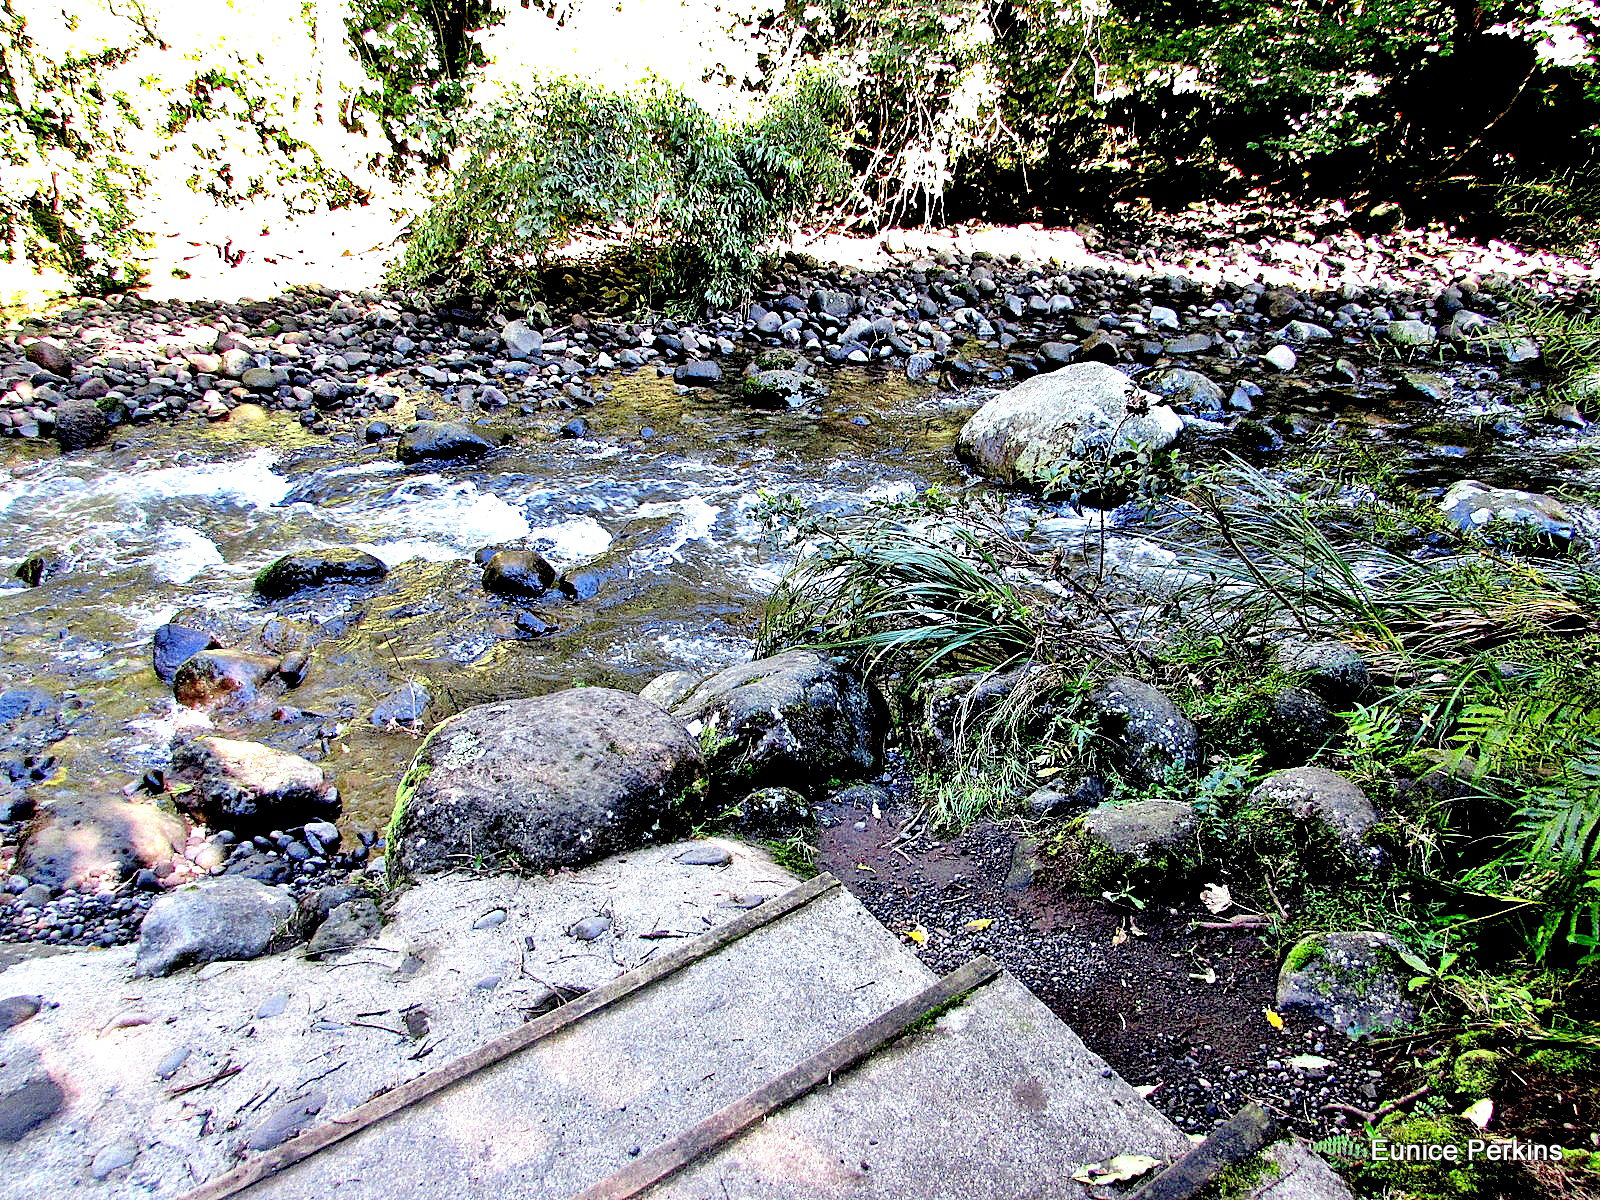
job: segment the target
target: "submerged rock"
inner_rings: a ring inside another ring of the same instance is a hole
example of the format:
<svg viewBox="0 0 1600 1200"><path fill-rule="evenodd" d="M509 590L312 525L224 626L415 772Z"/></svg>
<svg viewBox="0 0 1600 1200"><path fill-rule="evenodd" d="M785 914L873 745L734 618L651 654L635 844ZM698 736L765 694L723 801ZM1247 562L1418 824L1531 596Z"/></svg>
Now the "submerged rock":
<svg viewBox="0 0 1600 1200"><path fill-rule="evenodd" d="M731 667L706 679L671 709L701 741L714 782L728 791L742 791L769 785L794 787L804 791L839 780L860 776L875 768L881 721L863 680L813 651L793 650L774 657Z"/></svg>
<svg viewBox="0 0 1600 1200"><path fill-rule="evenodd" d="M55 551L40 551L28 555L16 569L14 576L30 587L37 587L55 578L69 573L73 566L72 560L65 554Z"/></svg>
<svg viewBox="0 0 1600 1200"><path fill-rule="evenodd" d="M1036 490L1060 490L1062 473L1087 459L1128 457L1142 447L1160 451L1174 442L1184 426L1180 416L1115 368L1104 364L1080 362L1032 378L987 402L963 427L956 443L959 457L983 474L1004 483Z"/></svg>
<svg viewBox="0 0 1600 1200"><path fill-rule="evenodd" d="M403 874L429 874L484 863L506 863L531 872L576 865L644 843L690 815L678 808L685 794L704 776L701 752L680 723L658 707L629 694L604 688L577 688L542 697L473 707L443 722L426 739L398 789L389 850L392 864Z"/></svg>
<svg viewBox="0 0 1600 1200"><path fill-rule="evenodd" d="M279 558L256 577L254 588L256 594L265 599L281 599L301 591L331 585L379 583L388 573L387 565L374 555L352 548L332 548L322 550L295 552Z"/></svg>
<svg viewBox="0 0 1600 1200"><path fill-rule="evenodd" d="M166 975L184 966L214 961L252 959L292 940L298 907L289 892L234 875L180 889L157 899L143 920L136 955L136 973L148 976Z"/></svg>
<svg viewBox="0 0 1600 1200"><path fill-rule="evenodd" d="M281 659L247 652L218 649L203 651L189 658L177 671L173 681L174 695L181 705L204 710L247 706L257 698L259 690L277 673Z"/></svg>
<svg viewBox="0 0 1600 1200"><path fill-rule="evenodd" d="M256 743L209 736L175 741L172 753L172 774L193 786L177 798L181 807L199 817L208 827L250 834L294 827L340 815L339 796L320 767L297 755Z"/></svg>
<svg viewBox="0 0 1600 1200"><path fill-rule="evenodd" d="M1376 932L1319 933L1299 940L1289 953L1279 973L1275 1007L1283 1013L1304 1012L1353 1038L1402 1027L1416 1020L1417 1009L1406 996L1406 981L1415 973L1402 956L1408 952L1389 934Z"/></svg>

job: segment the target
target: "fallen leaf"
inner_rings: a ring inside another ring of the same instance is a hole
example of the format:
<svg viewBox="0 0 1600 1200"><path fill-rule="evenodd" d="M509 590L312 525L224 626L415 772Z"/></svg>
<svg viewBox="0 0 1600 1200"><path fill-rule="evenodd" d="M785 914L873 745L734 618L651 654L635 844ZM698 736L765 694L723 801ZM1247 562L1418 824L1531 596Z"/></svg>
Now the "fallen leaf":
<svg viewBox="0 0 1600 1200"><path fill-rule="evenodd" d="M1208 984L1214 984L1218 981L1214 968L1208 966L1204 974L1195 973L1191 972L1188 978Z"/></svg>
<svg viewBox="0 0 1600 1200"><path fill-rule="evenodd" d="M1075 1181L1095 1185L1127 1181L1139 1177L1161 1164L1159 1160L1146 1155L1132 1154L1122 1154L1101 1163L1091 1163L1085 1165L1072 1176Z"/></svg>
<svg viewBox="0 0 1600 1200"><path fill-rule="evenodd" d="M1492 1099L1484 1098L1475 1102L1462 1113L1462 1117L1473 1124L1481 1130L1485 1130L1492 1119L1494 1107Z"/></svg>
<svg viewBox="0 0 1600 1200"><path fill-rule="evenodd" d="M1134 937L1144 937L1148 936L1145 931L1139 928L1135 922L1130 918L1128 925L1128 930Z"/></svg>
<svg viewBox="0 0 1600 1200"><path fill-rule="evenodd" d="M1128 933L1126 927L1119 927L1115 932L1111 940L1111 945L1116 946L1120 946L1128 941Z"/></svg>
<svg viewBox="0 0 1600 1200"><path fill-rule="evenodd" d="M984 918L968 922L965 926L966 930L973 932L981 932L989 928L995 921L991 918Z"/></svg>
<svg viewBox="0 0 1600 1200"><path fill-rule="evenodd" d="M864 871L872 873L876 873L874 868L865 863L855 864L855 869L859 871Z"/></svg>
<svg viewBox="0 0 1600 1200"><path fill-rule="evenodd" d="M1282 1017L1277 1012L1270 1008L1265 1008L1263 1012L1266 1020L1274 1029L1281 1030L1285 1029L1285 1023Z"/></svg>
<svg viewBox="0 0 1600 1200"><path fill-rule="evenodd" d="M907 931L905 936L919 946L926 945L929 935L925 927L920 924Z"/></svg>
<svg viewBox="0 0 1600 1200"><path fill-rule="evenodd" d="M1133 1089L1143 1098L1147 1099L1163 1085L1161 1084L1156 1084L1152 1085L1139 1085Z"/></svg>
<svg viewBox="0 0 1600 1200"><path fill-rule="evenodd" d="M1300 1069L1311 1071L1318 1071L1323 1070L1334 1065L1332 1060L1313 1054L1302 1054L1287 1059L1288 1065Z"/></svg>
<svg viewBox="0 0 1600 1200"><path fill-rule="evenodd" d="M1216 884L1208 884L1200 891L1200 902L1213 914L1219 914L1231 907L1233 903L1229 889L1226 885Z"/></svg>

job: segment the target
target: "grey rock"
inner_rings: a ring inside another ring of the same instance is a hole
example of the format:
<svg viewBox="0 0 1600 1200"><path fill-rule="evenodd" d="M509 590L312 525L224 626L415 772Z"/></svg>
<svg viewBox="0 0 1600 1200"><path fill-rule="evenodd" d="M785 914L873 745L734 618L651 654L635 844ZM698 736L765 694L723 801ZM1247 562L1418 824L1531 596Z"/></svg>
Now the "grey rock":
<svg viewBox="0 0 1600 1200"><path fill-rule="evenodd" d="M506 348L513 356L528 357L540 354L544 346L544 339L541 333L530 326L526 321L516 320L507 323L501 330L501 338Z"/></svg>
<svg viewBox="0 0 1600 1200"><path fill-rule="evenodd" d="M692 866L726 866L732 861L732 853L722 846L706 845L692 848L674 859L677 863Z"/></svg>
<svg viewBox="0 0 1600 1200"><path fill-rule="evenodd" d="M1257 809L1272 806L1287 809L1296 819L1321 821L1347 846L1359 845L1368 830L1378 820L1376 811L1364 792L1356 783L1333 771L1316 766L1302 766L1273 772L1251 793L1246 807Z"/></svg>
<svg viewBox="0 0 1600 1200"><path fill-rule="evenodd" d="M287 992L278 992L266 998L257 1008L254 1015L256 1020L266 1020L281 1015L286 1009L291 995Z"/></svg>
<svg viewBox="0 0 1600 1200"><path fill-rule="evenodd" d="M719 383L723 377L721 365L713 360L693 360L677 366L674 371L674 381L684 386L697 387L708 387Z"/></svg>
<svg viewBox="0 0 1600 1200"><path fill-rule="evenodd" d="M206 650L221 648L220 644L211 634L172 623L167 623L157 628L152 638L152 665L158 677L166 684L171 684L179 668L197 653Z"/></svg>
<svg viewBox="0 0 1600 1200"><path fill-rule="evenodd" d="M157 1066L154 1073L155 1077L160 1080L168 1080L174 1077L192 1055L192 1048L188 1046L179 1046L168 1053Z"/></svg>
<svg viewBox="0 0 1600 1200"><path fill-rule="evenodd" d="M1217 413L1223 410L1224 394L1221 388L1198 372L1183 368L1166 368L1150 372L1140 377L1139 385L1148 391L1165 399L1180 411L1200 413Z"/></svg>
<svg viewBox="0 0 1600 1200"><path fill-rule="evenodd" d="M1279 372L1287 372L1293 370L1298 362L1298 357L1288 345L1278 344L1271 348L1261 356L1263 361Z"/></svg>
<svg viewBox="0 0 1600 1200"><path fill-rule="evenodd" d="M178 797L178 804L213 828L249 833L288 828L340 815L340 801L322 768L297 755L260 744L208 735L175 740L172 751L172 774L193 786Z"/></svg>
<svg viewBox="0 0 1600 1200"><path fill-rule="evenodd" d="M130 877L142 868L168 864L185 844L187 835L181 820L147 803L136 803L96 795L84 796L70 795L51 800L23 830L13 869L27 877L36 886L48 888L76 887L94 880L115 883Z"/></svg>
<svg viewBox="0 0 1600 1200"><path fill-rule="evenodd" d="M1193 843L1196 823L1193 807L1185 803L1167 800L1145 800L1124 804L1104 804L1090 811L1083 818L1084 832L1103 847L1115 853L1146 861L1155 856L1181 852Z"/></svg>
<svg viewBox="0 0 1600 1200"><path fill-rule="evenodd" d="M793 826L809 819L813 813L810 803L802 793L788 787L767 787L750 792L733 807L734 815L731 819L738 827L747 831L773 831Z"/></svg>
<svg viewBox="0 0 1600 1200"><path fill-rule="evenodd" d="M1438 340L1436 331L1433 326L1421 321L1413 320L1390 321L1385 332L1389 341L1398 346L1412 348L1432 345Z"/></svg>
<svg viewBox="0 0 1600 1200"><path fill-rule="evenodd" d="M166 975L184 966L217 961L256 958L288 939L296 918L297 905L288 892L237 876L227 876L195 886L183 888L156 899L142 922L136 957L137 973L148 976Z"/></svg>
<svg viewBox="0 0 1600 1200"><path fill-rule="evenodd" d="M812 651L792 650L771 658L731 667L706 679L671 710L707 748L707 764L715 784L738 795L761 786L791 786L805 792L829 781L863 775L875 767L882 722L861 677Z"/></svg>
<svg viewBox="0 0 1600 1200"><path fill-rule="evenodd" d="M424 717L432 702L432 698L427 689L416 683L409 683L385 697L376 704L370 719L372 724L380 728L399 726L415 727Z"/></svg>
<svg viewBox="0 0 1600 1200"><path fill-rule="evenodd" d="M28 1021L42 1009L42 998L38 996L24 995L16 995L0 1000L0 1033Z"/></svg>
<svg viewBox="0 0 1600 1200"><path fill-rule="evenodd" d="M1184 426L1179 415L1111 366L1093 362L1078 362L1032 378L988 401L961 429L956 449L963 460L986 476L1010 485L1040 490L1055 486L1059 475L1071 463L1095 456L1115 458L1133 454L1141 447L1160 451L1174 442Z"/></svg>
<svg viewBox="0 0 1600 1200"><path fill-rule="evenodd" d="M278 372L272 368L252 367L244 370L240 376L240 383L251 390L266 392L274 390L279 381Z"/></svg>
<svg viewBox="0 0 1600 1200"><path fill-rule="evenodd" d="M452 869L479 858L490 863L505 858L530 871L579 864L649 841L678 814L673 806L703 774L702 754L677 719L637 696L604 688L579 688L536 698L473 707L438 725L424 742L400 786L389 854L401 874L426 874Z"/></svg>
<svg viewBox="0 0 1600 1200"><path fill-rule="evenodd" d="M475 930L485 930L497 928L504 923L508 916L506 909L495 909L477 919L471 927Z"/></svg>
<svg viewBox="0 0 1600 1200"><path fill-rule="evenodd" d="M483 457L495 449L495 444L482 434L468 426L457 422L437 421L422 421L401 435L397 448L397 457L400 462L410 464L431 460L469 460Z"/></svg>
<svg viewBox="0 0 1600 1200"><path fill-rule="evenodd" d="M1275 648L1275 657L1282 668L1301 677L1302 681L1331 704L1345 705L1369 696L1373 686L1369 666L1359 651L1343 643L1328 641L1310 642L1294 641L1279 643Z"/></svg>
<svg viewBox="0 0 1600 1200"><path fill-rule="evenodd" d="M382 917L376 902L370 898L364 897L348 901L332 909L328 916L317 929L307 945L306 953L309 958L320 959L350 950L378 934L382 927Z"/></svg>
<svg viewBox="0 0 1600 1200"><path fill-rule="evenodd" d="M1092 694L1089 701L1098 714L1107 736L1119 746L1122 769L1137 786L1150 786L1165 781L1172 773L1187 774L1199 766L1199 735L1195 726L1170 699L1153 686L1128 677L1112 677Z"/></svg>
<svg viewBox="0 0 1600 1200"><path fill-rule="evenodd" d="M1277 767L1302 765L1342 732L1342 725L1320 696L1305 688L1291 686L1278 689L1268 698L1260 738L1267 765Z"/></svg>
<svg viewBox="0 0 1600 1200"><path fill-rule="evenodd" d="M64 378L70 377L72 369L72 360L64 348L55 340L42 338L31 341L22 349L26 359L43 370Z"/></svg>
<svg viewBox="0 0 1600 1200"><path fill-rule="evenodd" d="M937 368L937 360L931 353L919 352L911 355L907 358L904 370L907 379L911 382L919 382L936 373Z"/></svg>
<svg viewBox="0 0 1600 1200"><path fill-rule="evenodd" d="M257 576L254 586L256 594L265 599L282 599L302 591L325 586L370 584L383 580L389 572L386 564L374 555L352 548L331 548L320 550L295 552L279 558Z"/></svg>
<svg viewBox="0 0 1600 1200"><path fill-rule="evenodd" d="M703 676L686 671L671 671L659 675L639 691L640 698L665 709L670 709L690 694L702 682Z"/></svg>
<svg viewBox="0 0 1600 1200"><path fill-rule="evenodd" d="M309 1091L293 1099L276 1109L253 1131L244 1144L246 1150L253 1153L261 1153L272 1149L309 1128L327 1102L326 1094L318 1091Z"/></svg>
<svg viewBox="0 0 1600 1200"><path fill-rule="evenodd" d="M122 1140L104 1147L96 1153L91 1161L90 1174L96 1181L103 1181L119 1170L131 1165L137 1158L140 1151L137 1144L128 1140Z"/></svg>
<svg viewBox="0 0 1600 1200"><path fill-rule="evenodd" d="M1353 1038L1403 1027L1416 1020L1417 1008L1406 996L1406 982L1414 972L1402 955L1410 953L1389 934L1374 932L1341 932L1310 935L1292 947L1280 972L1277 986L1276 1008L1283 1013L1304 1012Z"/></svg>
<svg viewBox="0 0 1600 1200"><path fill-rule="evenodd" d="M1561 541L1571 540L1574 533L1571 517L1559 501L1547 495L1514 489L1493 488L1476 480L1462 480L1452 485L1440 502L1440 508L1449 519L1465 532L1477 531L1495 520L1526 526L1538 534Z"/></svg>
<svg viewBox="0 0 1600 1200"><path fill-rule="evenodd" d="M1404 396L1413 397L1435 403L1443 403L1450 398L1452 391L1450 380L1438 375L1420 372L1407 372L1402 374L1397 390Z"/></svg>
<svg viewBox="0 0 1600 1200"><path fill-rule="evenodd" d="M0 1096L0 1144L14 1144L59 1113L66 1104L66 1093L57 1081L47 1075L39 1075Z"/></svg>

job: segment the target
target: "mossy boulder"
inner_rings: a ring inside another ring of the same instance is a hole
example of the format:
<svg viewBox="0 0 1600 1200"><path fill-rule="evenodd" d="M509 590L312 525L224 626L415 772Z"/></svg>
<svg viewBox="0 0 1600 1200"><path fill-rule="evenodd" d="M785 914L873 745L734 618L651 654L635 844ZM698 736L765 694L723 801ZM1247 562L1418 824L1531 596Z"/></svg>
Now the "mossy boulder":
<svg viewBox="0 0 1600 1200"><path fill-rule="evenodd" d="M1506 1067L1505 1055L1491 1049L1481 1048L1466 1051L1457 1057L1452 1065L1452 1081L1456 1091L1474 1099L1488 1096L1501 1081Z"/></svg>
<svg viewBox="0 0 1600 1200"><path fill-rule="evenodd" d="M1196 818L1192 805L1170 800L1146 800L1125 804L1103 804L1070 823L1048 848L1054 878L1074 890L1090 895L1142 886L1160 886L1183 876L1186 857L1195 842Z"/></svg>
<svg viewBox="0 0 1600 1200"><path fill-rule="evenodd" d="M1381 1160L1376 1157L1350 1162L1349 1171L1360 1195L1404 1196L1412 1200L1485 1200L1517 1193L1521 1169L1514 1164L1490 1160L1486 1155L1468 1156L1468 1144L1485 1136L1479 1129L1459 1117L1450 1115L1396 1114L1384 1120L1375 1131L1375 1140L1381 1140L1385 1154ZM1407 1154L1407 1147L1426 1148L1456 1146L1455 1162Z"/></svg>
<svg viewBox="0 0 1600 1200"><path fill-rule="evenodd" d="M1171 699L1150 684L1128 677L1112 677L1093 693L1088 701L1098 715L1103 732L1116 748L1123 774L1134 784L1147 787L1159 784L1172 776L1192 773L1200 762L1200 739L1196 727Z"/></svg>
<svg viewBox="0 0 1600 1200"><path fill-rule="evenodd" d="M1377 812L1364 792L1354 781L1322 767L1302 766L1278 771L1270 775L1251 793L1244 807L1246 811L1285 810L1300 822L1320 824L1330 831L1347 851L1358 852L1372 826L1377 822Z"/></svg>
<svg viewBox="0 0 1600 1200"><path fill-rule="evenodd" d="M1389 934L1378 932L1338 932L1311 935L1298 941L1288 954L1278 976L1276 1007L1283 1012L1304 1012L1353 1038L1408 1025L1417 1018L1417 1009L1407 996L1407 982L1414 972L1405 960L1411 953Z"/></svg>
<svg viewBox="0 0 1600 1200"><path fill-rule="evenodd" d="M792 650L776 656L731 667L704 680L671 710L700 741L714 785L725 794L746 795L753 789L774 786L790 787L806 794L836 782L862 777L876 767L884 716L860 676L810 650Z"/></svg>
<svg viewBox="0 0 1600 1200"><path fill-rule="evenodd" d="M819 382L797 371L791 370L766 370L747 377L743 380L740 391L742 399L747 403L756 407L777 409L800 406L809 400L826 394L826 388Z"/></svg>

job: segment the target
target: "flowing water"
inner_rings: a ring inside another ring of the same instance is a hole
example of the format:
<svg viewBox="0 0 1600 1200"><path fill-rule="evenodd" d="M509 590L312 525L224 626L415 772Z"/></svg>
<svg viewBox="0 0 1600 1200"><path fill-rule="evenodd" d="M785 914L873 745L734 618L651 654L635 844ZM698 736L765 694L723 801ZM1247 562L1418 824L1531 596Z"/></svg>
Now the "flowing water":
<svg viewBox="0 0 1600 1200"><path fill-rule="evenodd" d="M150 634L175 616L213 630L230 646L277 651L306 640L313 666L303 686L278 698L275 715L238 728L239 734L320 758L342 788L350 823L369 828L387 819L395 781L415 749L414 734L371 724L374 703L415 680L435 697L430 720L462 706L586 683L637 689L662 670L714 670L749 656L763 601L791 560L760 519L770 501L789 497L815 511L842 510L962 481L949 447L975 399L959 404L894 377L838 376L832 397L811 411L773 413L749 409L713 392L680 396L670 382L643 373L623 380L590 416L596 434L583 440L554 437L552 413L505 425L515 443L481 464L406 467L394 460L393 443L373 447L311 436L289 417L124 431L114 448L75 456L18 452L0 470L0 560L17 561L42 548L66 552L73 569L35 589L7 579L0 591L0 682L76 697L73 736L51 751L76 785L113 790L164 764L173 727L196 717L178 708L150 665ZM560 569L598 560L605 581L598 594L579 603L554 595L518 603L485 594L471 556L483 546L514 541L537 547ZM381 586L318 592L267 605L251 595L255 573L291 550L354 545L373 552L392 568ZM517 614L530 610L556 630L532 639L516 627Z"/></svg>
<svg viewBox="0 0 1600 1200"><path fill-rule="evenodd" d="M111 449L65 457L17 442L0 464L0 561L15 562L42 548L66 552L73 570L33 589L7 578L0 587L0 686L34 685L67 699L72 735L49 751L74 789L115 791L165 762L174 728L204 720L178 708L150 665L151 632L173 617L214 631L227 646L277 652L303 644L313 653L306 683L277 697L274 713L229 729L324 762L344 794L348 824L371 829L387 820L396 780L415 749L415 733L372 724L374 705L414 681L433 696L430 722L467 705L590 683L636 690L662 670L710 671L749 657L764 601L793 557L771 537L761 515L776 500L827 513L967 482L950 449L962 422L981 400L858 371L831 375L832 396L807 410L773 413L740 406L728 390L681 395L671 383L646 372L621 378L589 416L593 437L560 439L554 414L507 420L513 444L480 464L405 467L394 460L393 446L311 436L289 417L125 430ZM1483 405L1455 414L1462 438L1419 438L1415 419L1388 402L1342 413L1344 424L1404 448L1420 483L1471 474L1500 483L1586 482L1597 473L1560 458L1575 439L1548 439L1537 456L1530 441L1484 435ZM252 596L253 575L286 551L356 545L381 557L392 570L380 586L309 593L267 606ZM486 595L472 555L482 547L512 541L539 547L559 569L597 562L603 586L579 603L553 594L530 604ZM1063 510L1013 498L1013 510L1068 540L1087 524ZM1172 566L1172 556L1130 536L1113 556L1132 568ZM530 638L528 612L556 630ZM1201 441L1191 458L1216 458L1218 447Z"/></svg>

